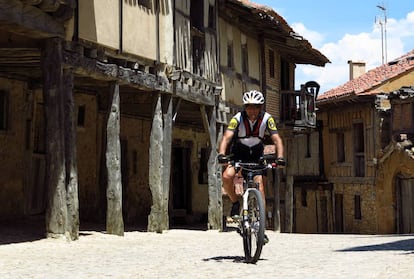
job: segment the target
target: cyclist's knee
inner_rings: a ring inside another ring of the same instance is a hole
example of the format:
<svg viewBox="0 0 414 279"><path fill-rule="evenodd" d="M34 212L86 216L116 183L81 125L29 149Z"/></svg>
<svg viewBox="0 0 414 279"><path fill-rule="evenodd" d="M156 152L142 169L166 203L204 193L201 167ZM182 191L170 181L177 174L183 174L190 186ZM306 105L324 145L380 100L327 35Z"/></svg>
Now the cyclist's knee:
<svg viewBox="0 0 414 279"><path fill-rule="evenodd" d="M231 183L233 181L234 175L224 172L222 176L222 179L224 183Z"/></svg>
<svg viewBox="0 0 414 279"><path fill-rule="evenodd" d="M235 171L232 169L228 168L223 172L222 177L222 179L226 181L232 181L235 176Z"/></svg>

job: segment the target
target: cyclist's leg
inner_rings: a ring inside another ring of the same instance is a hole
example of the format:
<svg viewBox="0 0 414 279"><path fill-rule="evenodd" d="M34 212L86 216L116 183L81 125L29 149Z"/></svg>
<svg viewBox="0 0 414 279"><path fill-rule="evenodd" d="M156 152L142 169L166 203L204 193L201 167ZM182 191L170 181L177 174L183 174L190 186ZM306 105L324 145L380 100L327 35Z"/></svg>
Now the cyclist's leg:
<svg viewBox="0 0 414 279"><path fill-rule="evenodd" d="M260 191L262 197L263 203L266 212L266 204L265 191L265 187L266 177L262 175L256 175L254 178L255 182L258 183L259 187L259 191Z"/></svg>
<svg viewBox="0 0 414 279"><path fill-rule="evenodd" d="M238 197L235 192L233 181L233 180L235 176L235 168L232 166L227 166L224 171L222 175L222 177L223 187L231 202L233 203L237 201L238 201Z"/></svg>

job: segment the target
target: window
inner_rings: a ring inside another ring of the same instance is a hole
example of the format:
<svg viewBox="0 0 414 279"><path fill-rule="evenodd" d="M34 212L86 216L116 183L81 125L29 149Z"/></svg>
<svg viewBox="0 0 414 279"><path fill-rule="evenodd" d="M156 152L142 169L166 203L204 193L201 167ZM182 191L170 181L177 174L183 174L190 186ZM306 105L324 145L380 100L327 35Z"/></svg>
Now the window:
<svg viewBox="0 0 414 279"><path fill-rule="evenodd" d="M208 27L212 29L215 29L216 25L216 18L214 6L210 5L209 6L208 23Z"/></svg>
<svg viewBox="0 0 414 279"><path fill-rule="evenodd" d="M200 31L204 32L204 0L192 0L191 3L191 12L190 10L191 16L191 24L192 26Z"/></svg>
<svg viewBox="0 0 414 279"><path fill-rule="evenodd" d="M362 219L361 208L361 199L360 195L355 195L354 198L354 218L358 220L360 220Z"/></svg>
<svg viewBox="0 0 414 279"><path fill-rule="evenodd" d="M0 91L0 131L4 131L8 129L8 96L7 92L4 91Z"/></svg>
<svg viewBox="0 0 414 279"><path fill-rule="evenodd" d="M290 69L289 64L287 61L283 60L281 62L281 90L290 90Z"/></svg>
<svg viewBox="0 0 414 279"><path fill-rule="evenodd" d="M308 132L306 135L306 156L304 157L309 158L311 157L311 136Z"/></svg>
<svg viewBox="0 0 414 279"><path fill-rule="evenodd" d="M356 177L364 177L365 175L365 164L364 143L364 128L363 123L354 123L353 125L354 139L354 172Z"/></svg>
<svg viewBox="0 0 414 279"><path fill-rule="evenodd" d="M85 125L85 121L86 109L85 105L80 105L78 108L77 122L77 126L80 127L84 127Z"/></svg>
<svg viewBox="0 0 414 279"><path fill-rule="evenodd" d="M339 132L336 134L337 154L337 162L342 163L340 162L345 162L345 145L344 134L343 132Z"/></svg>
<svg viewBox="0 0 414 279"><path fill-rule="evenodd" d="M193 72L201 77L204 73L204 56L205 44L204 37L194 36L192 38L192 46L193 68Z"/></svg>
<svg viewBox="0 0 414 279"><path fill-rule="evenodd" d="M249 75L248 68L248 53L247 44L243 44L241 48L242 62L242 73Z"/></svg>
<svg viewBox="0 0 414 279"><path fill-rule="evenodd" d="M275 67L274 52L273 50L269 50L269 75L271 78L275 78Z"/></svg>
<svg viewBox="0 0 414 279"><path fill-rule="evenodd" d="M138 0L138 4L145 7L149 9L152 9L152 0Z"/></svg>
<svg viewBox="0 0 414 279"><path fill-rule="evenodd" d="M227 45L227 64L228 68L233 69L234 65L233 56L233 46L232 42Z"/></svg>

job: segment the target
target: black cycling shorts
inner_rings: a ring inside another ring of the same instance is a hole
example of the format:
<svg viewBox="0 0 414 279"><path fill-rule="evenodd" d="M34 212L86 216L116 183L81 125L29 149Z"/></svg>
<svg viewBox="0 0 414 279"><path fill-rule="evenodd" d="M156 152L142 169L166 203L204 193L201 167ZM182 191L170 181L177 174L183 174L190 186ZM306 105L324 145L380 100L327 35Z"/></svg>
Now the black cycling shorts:
<svg viewBox="0 0 414 279"><path fill-rule="evenodd" d="M232 146L231 150L231 154L233 154L233 157L235 161L248 162L257 163L259 160L263 155L264 147L263 143L260 143L256 145L251 147L244 145L239 142L235 142ZM259 172L263 173L262 174L262 175L266 175L267 171L258 171L257 175L261 174Z"/></svg>

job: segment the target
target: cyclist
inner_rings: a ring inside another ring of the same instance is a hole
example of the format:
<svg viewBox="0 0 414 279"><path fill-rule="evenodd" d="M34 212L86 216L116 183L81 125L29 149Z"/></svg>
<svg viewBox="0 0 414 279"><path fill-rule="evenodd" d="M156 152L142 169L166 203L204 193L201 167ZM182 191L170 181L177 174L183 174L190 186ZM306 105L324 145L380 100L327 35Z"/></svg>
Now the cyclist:
<svg viewBox="0 0 414 279"><path fill-rule="evenodd" d="M243 93L243 101L244 109L233 116L229 123L219 146L218 154L218 159L219 163L226 163L228 160L225 155L231 143L230 152L233 156L233 160L247 162L257 162L260 157L263 156L264 149L264 145L263 141L265 136L265 132L268 132L271 140L276 147L277 161L278 165L285 166L284 153L284 148L282 140L278 132L274 118L268 113L263 110L265 100L262 93L254 90ZM240 203L233 183L236 173L233 166L227 165L224 170L222 175L223 187L229 198L232 203L230 216L233 217L240 213ZM262 174L254 177L255 182L259 184L259 189L262 195L264 204L265 204L265 190L264 192L265 179Z"/></svg>

